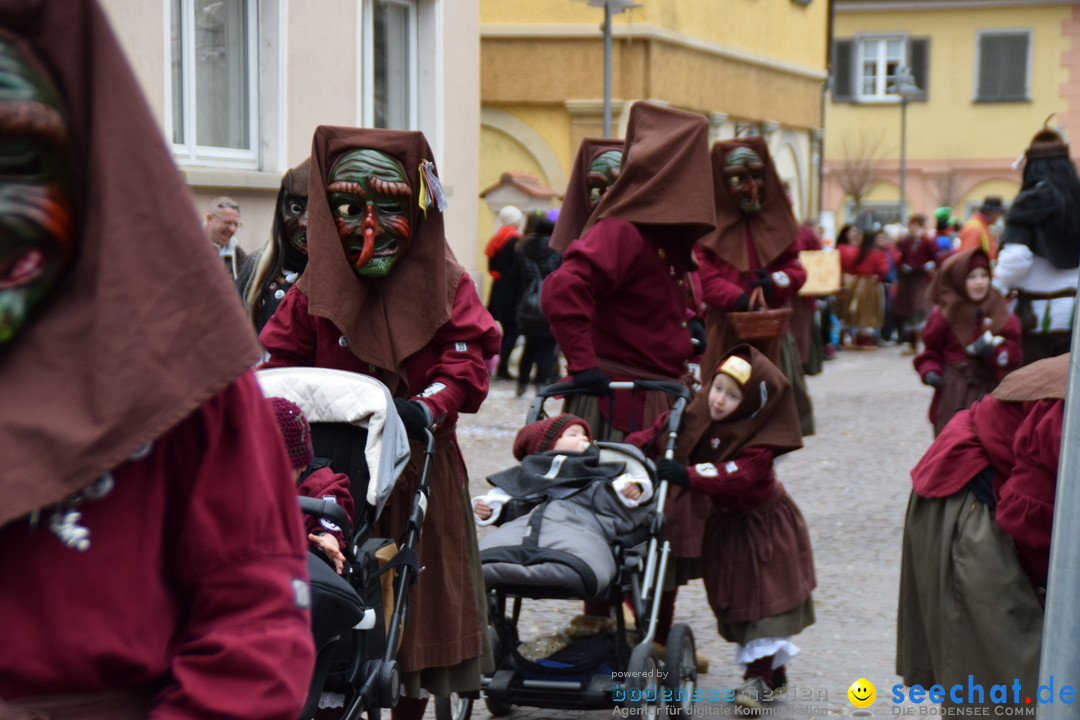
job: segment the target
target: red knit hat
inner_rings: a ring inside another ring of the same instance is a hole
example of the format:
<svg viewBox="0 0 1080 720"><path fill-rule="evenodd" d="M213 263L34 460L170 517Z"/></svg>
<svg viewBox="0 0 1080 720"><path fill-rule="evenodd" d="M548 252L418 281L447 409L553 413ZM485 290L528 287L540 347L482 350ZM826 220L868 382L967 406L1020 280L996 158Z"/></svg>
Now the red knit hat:
<svg viewBox="0 0 1080 720"><path fill-rule="evenodd" d="M585 420L573 414L565 413L533 422L521 428L517 433L513 447L513 453L516 459L520 461L529 455L552 450L556 442L569 426L577 424L583 427L587 435L591 440L592 436L591 428Z"/></svg>
<svg viewBox="0 0 1080 720"><path fill-rule="evenodd" d="M293 469L300 469L305 468L313 461L313 448L309 424L302 411L296 404L284 398L278 397L268 398L275 414Z"/></svg>

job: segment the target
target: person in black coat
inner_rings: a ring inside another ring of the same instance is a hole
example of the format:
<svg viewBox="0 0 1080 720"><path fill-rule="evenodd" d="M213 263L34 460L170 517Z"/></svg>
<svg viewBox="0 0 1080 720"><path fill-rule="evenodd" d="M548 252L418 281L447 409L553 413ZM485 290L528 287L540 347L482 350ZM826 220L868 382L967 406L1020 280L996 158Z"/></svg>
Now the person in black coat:
<svg viewBox="0 0 1080 720"><path fill-rule="evenodd" d="M557 364L558 348L548 323L540 307L540 295L543 279L560 266L562 254L550 247L550 237L554 227L554 219L549 215L558 211L537 210L529 214L523 239L518 243L513 273L521 293L516 310L517 330L525 339L520 365L517 386L517 396L523 395L528 385L535 364L536 373L533 380L537 387L557 381Z"/></svg>

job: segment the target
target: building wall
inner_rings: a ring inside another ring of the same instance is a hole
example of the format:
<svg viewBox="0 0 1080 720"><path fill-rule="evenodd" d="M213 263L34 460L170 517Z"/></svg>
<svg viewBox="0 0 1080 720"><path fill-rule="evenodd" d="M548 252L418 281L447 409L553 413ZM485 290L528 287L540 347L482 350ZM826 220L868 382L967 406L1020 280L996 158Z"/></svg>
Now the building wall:
<svg viewBox="0 0 1080 720"><path fill-rule="evenodd" d="M202 217L210 199L225 194L241 203L243 227L236 236L245 249L258 249L267 239L282 173L309 156L314 129L320 125L360 126L363 121L362 20L365 0L319 0L317 5L296 0L260 0L260 53L272 64L279 64L278 80L264 89L260 134L263 145L259 170L227 170L182 165L198 213ZM449 203L445 221L448 239L462 264L475 272L477 267L474 255L478 200L473 189L479 181L479 9L464 2L448 13L442 0L418 0L419 50L419 124L434 152ZM166 18L170 0L101 0L142 86L154 114L164 129L167 115L166 92L170 58Z"/></svg>
<svg viewBox="0 0 1080 720"><path fill-rule="evenodd" d="M1070 46L1065 27L1074 13L1073 5L1057 2L973 2L838 2L834 28L835 38L850 38L860 34L901 33L930 38L927 101L907 104L906 190L908 206L913 213L933 211L951 191L961 216L970 205L979 203L985 194L1002 194L1007 203L1017 192L1021 175L1012 166L1048 115L1059 113L1050 124L1075 123L1075 136L1080 137L1080 114L1074 92L1069 96L1070 73L1064 53ZM860 156L875 160L881 184L871 193L871 200L899 202L901 107L897 102L879 104L828 102L827 109L825 206L841 216L846 198L836 179L837 165ZM1031 38L1029 100L1025 102L976 102L978 34L987 30L1030 30ZM884 6L899 9L875 10Z"/></svg>
<svg viewBox="0 0 1080 720"><path fill-rule="evenodd" d="M825 78L827 2L804 4L783 0L727 0L721 13L713 0L652 0L612 17L612 136L623 137L630 103L643 99L701 113L711 120L710 140L730 139L738 127L753 125L766 136L781 169L796 195L796 212L803 217L816 215L820 195L813 154L823 123L823 90ZM565 177L556 178L555 166L567 174L582 138L602 136L603 64L603 10L577 0L555 0L539 3L522 0L481 0L481 96L483 105L482 188L508 170L530 170L559 192L565 187ZM480 244L488 237L481 223Z"/></svg>

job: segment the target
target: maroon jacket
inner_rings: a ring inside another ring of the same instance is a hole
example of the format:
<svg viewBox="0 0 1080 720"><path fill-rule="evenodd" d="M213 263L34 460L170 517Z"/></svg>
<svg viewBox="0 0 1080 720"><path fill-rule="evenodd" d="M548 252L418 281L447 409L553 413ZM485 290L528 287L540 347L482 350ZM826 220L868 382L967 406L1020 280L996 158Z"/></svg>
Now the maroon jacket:
<svg viewBox="0 0 1080 720"><path fill-rule="evenodd" d="M692 311L685 275L690 269L690 255L684 239L667 226L641 226L616 218L603 218L569 246L561 266L544 280L542 302L544 312L572 373L598 367L598 357L640 369L643 373L671 378L680 378L693 351L686 322Z"/></svg>
<svg viewBox="0 0 1080 720"><path fill-rule="evenodd" d="M700 245L694 248L700 268L698 273L701 283L704 303L725 312L732 310L741 293L749 294L752 289L751 283L758 278L756 271L759 266L753 245L749 244L749 252L751 269L744 273ZM794 244L763 269L771 275L777 272L784 272L791 282L785 287L776 284L773 291L766 299L770 307L784 307L797 297L798 290L805 284L807 273L799 262L798 248Z"/></svg>
<svg viewBox="0 0 1080 720"><path fill-rule="evenodd" d="M886 250L879 248L874 248L870 250L861 262L856 262L860 248L853 245L841 245L838 249L840 253L842 270L845 274L860 275L876 275L879 281L884 281L889 274L889 256Z"/></svg>
<svg viewBox="0 0 1080 720"><path fill-rule="evenodd" d="M203 717L253 717L292 720L308 691L314 656L308 613L302 606L306 550L288 462L274 417L249 371L153 443L147 455L124 462L113 470L115 488L105 498L80 504L81 524L90 529L90 546L83 552L64 546L49 530L47 516L35 532L23 520L0 528L0 612L4 625L4 650L0 655L0 698L7 700L59 692L88 692L164 681L151 714L157 720Z"/></svg>
<svg viewBox="0 0 1080 720"><path fill-rule="evenodd" d="M351 482L348 474L336 473L329 467L323 467L311 473L299 485L297 491L300 496L308 497L333 502L341 506L351 521L354 516L355 506L350 488ZM306 533L329 532L337 538L340 547L344 548L345 544L344 537L339 527L329 521L305 514L304 521Z"/></svg>
<svg viewBox="0 0 1080 720"><path fill-rule="evenodd" d="M405 364L408 377L408 397L426 403L440 427L455 425L459 412L476 412L487 395L490 384L485 359L497 353L500 339L499 330L478 297L471 280L466 274L459 283L450 320L439 330L428 345L408 359ZM395 384L389 370L375 367L361 361L342 343L343 335L330 320L308 314L307 296L294 286L283 299L277 311L260 334L260 340L270 355L264 367L316 366L342 369L375 377L391 387Z"/></svg>

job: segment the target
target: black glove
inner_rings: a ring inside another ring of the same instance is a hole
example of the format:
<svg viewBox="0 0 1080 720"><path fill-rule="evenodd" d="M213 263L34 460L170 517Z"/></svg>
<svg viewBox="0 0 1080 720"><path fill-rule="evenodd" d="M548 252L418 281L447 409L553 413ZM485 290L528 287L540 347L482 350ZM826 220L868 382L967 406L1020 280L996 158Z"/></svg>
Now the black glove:
<svg viewBox="0 0 1080 720"><path fill-rule="evenodd" d="M687 328L690 334L694 353L700 355L704 354L707 346L706 332L702 321L698 318L693 318L687 322Z"/></svg>
<svg viewBox="0 0 1080 720"><path fill-rule="evenodd" d="M422 430L430 426L429 415L426 409L419 401L409 400L401 398L394 398L395 408L410 438L418 439L422 437Z"/></svg>
<svg viewBox="0 0 1080 720"><path fill-rule="evenodd" d="M936 389L940 389L942 385L942 377L938 374L931 371L924 376L922 380L923 383Z"/></svg>
<svg viewBox="0 0 1080 720"><path fill-rule="evenodd" d="M660 480L666 481L670 484L682 487L688 487L690 483L690 479L686 467L680 463L674 460L665 459L660 461L658 468L658 476Z"/></svg>
<svg viewBox="0 0 1080 720"><path fill-rule="evenodd" d="M595 396L605 396L609 391L609 386L610 380L604 371L599 368L591 368L572 375L575 387L584 390L585 394Z"/></svg>
<svg viewBox="0 0 1080 720"><path fill-rule="evenodd" d="M751 287L761 287L766 297L770 297L772 295L775 288L775 282L769 273L763 269L758 269L754 271L758 278L758 279L751 282Z"/></svg>
<svg viewBox="0 0 1080 720"><path fill-rule="evenodd" d="M741 293L736 300L732 308L732 312L744 312L748 310L750 302L749 295L745 293Z"/></svg>

